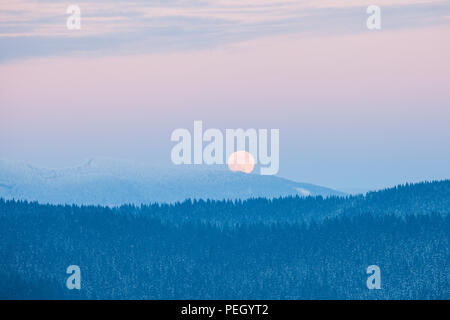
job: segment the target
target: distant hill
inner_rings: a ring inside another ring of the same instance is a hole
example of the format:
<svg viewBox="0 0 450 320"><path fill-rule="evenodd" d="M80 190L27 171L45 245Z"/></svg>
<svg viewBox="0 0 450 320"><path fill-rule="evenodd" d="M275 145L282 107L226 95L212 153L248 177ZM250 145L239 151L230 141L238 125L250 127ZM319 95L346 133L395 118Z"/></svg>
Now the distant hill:
<svg viewBox="0 0 450 320"><path fill-rule="evenodd" d="M350 217L363 215L386 216L393 215L403 217L414 215L448 215L450 211L450 180L444 180L401 185L383 190L370 192L365 195L333 196L329 197L315 196L291 196L271 199L259 198L235 201L189 200L169 205L161 204L144 205L139 207L124 206L120 210L135 212L173 223L188 222L206 222L218 225L290 223L317 221L343 216Z"/></svg>
<svg viewBox="0 0 450 320"><path fill-rule="evenodd" d="M383 190L370 192L364 195L332 196L288 196L276 198L254 198L243 200L188 199L171 203L149 203L138 205L128 204L116 207L119 212L138 214L177 224L187 222L205 222L217 225L226 225L288 223L309 222L313 220L318 221L342 216L351 217L362 215L387 216L394 215L403 217L411 215L431 215L435 214L446 215L450 214L450 180L444 180L401 185ZM18 202L19 206L26 205ZM46 186L42 192L46 191Z"/></svg>
<svg viewBox="0 0 450 320"><path fill-rule="evenodd" d="M217 224L250 224L261 223L265 224L278 223L294 223L314 220L319 221L342 216L353 217L362 215L387 216L393 215L403 217L415 215L425 215L430 216L436 214L447 216L450 212L450 180L444 180L401 185L391 188L367 193L366 195L353 195L342 197L334 197L311 196L307 197L293 196L272 199L260 198L234 202L228 201L212 201L208 200L188 201L171 205L145 205L139 208L131 207L121 208L126 211L140 212L145 215L176 223L183 221L199 221Z"/></svg>
<svg viewBox="0 0 450 320"><path fill-rule="evenodd" d="M296 182L273 176L264 176L257 174L234 173L226 169L208 168L192 166L175 166L171 168L160 168L142 163L113 159L96 158L88 161L81 165L72 167L53 169L37 167L23 162L0 160L0 197L7 199L22 199L54 204L82 204L105 205L137 204L157 202L169 202L182 201L186 199L245 199L257 197L271 198L290 195L313 196L319 195L323 196L344 195L344 193L331 189L311 184Z"/></svg>

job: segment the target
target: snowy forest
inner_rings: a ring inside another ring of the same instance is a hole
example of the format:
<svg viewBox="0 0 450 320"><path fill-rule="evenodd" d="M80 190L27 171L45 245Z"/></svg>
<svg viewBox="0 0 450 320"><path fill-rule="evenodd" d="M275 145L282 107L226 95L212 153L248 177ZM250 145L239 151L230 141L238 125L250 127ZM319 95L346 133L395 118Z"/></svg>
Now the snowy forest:
<svg viewBox="0 0 450 320"><path fill-rule="evenodd" d="M119 207L61 205L49 205L23 201L0 199L0 299L450 299L450 180L403 185L362 195L339 197L289 197L273 199L262 198L239 201L188 200L173 204L124 205ZM78 265L81 273L81 289L69 290L66 286L68 265ZM381 289L369 290L366 284L370 264L380 266Z"/></svg>

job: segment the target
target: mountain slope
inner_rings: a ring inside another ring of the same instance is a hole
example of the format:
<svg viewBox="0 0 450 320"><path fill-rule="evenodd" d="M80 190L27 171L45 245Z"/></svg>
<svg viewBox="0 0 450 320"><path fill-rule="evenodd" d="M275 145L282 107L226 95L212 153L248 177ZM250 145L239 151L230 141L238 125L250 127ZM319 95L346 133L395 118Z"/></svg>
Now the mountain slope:
<svg viewBox="0 0 450 320"><path fill-rule="evenodd" d="M126 203L138 204L156 202L170 202L181 201L188 198L219 199L246 199L254 197L265 197L269 198L292 195L311 196L320 195L325 196L345 194L335 190L305 183L300 183L277 177L254 174L234 173L224 169L198 168L194 166L166 168L157 168L146 164L122 160L100 158L90 160L79 166L55 169L40 168L21 162L0 160L0 197L7 199L22 199L38 201L42 203L65 204L81 204L118 205Z"/></svg>

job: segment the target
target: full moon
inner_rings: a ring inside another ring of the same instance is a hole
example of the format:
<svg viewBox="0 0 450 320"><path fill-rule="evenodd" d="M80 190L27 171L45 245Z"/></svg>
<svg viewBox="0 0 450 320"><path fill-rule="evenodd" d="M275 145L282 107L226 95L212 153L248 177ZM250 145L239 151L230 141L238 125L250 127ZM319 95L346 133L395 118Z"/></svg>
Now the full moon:
<svg viewBox="0 0 450 320"><path fill-rule="evenodd" d="M234 172L239 171L249 174L253 171L255 165L255 161L253 157L249 152L243 151L237 151L230 155L228 159L228 166L230 170Z"/></svg>

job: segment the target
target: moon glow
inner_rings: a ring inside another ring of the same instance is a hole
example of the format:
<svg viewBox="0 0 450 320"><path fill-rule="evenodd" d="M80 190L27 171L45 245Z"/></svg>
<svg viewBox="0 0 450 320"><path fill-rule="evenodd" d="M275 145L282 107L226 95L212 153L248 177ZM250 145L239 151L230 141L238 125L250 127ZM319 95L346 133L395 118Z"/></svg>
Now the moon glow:
<svg viewBox="0 0 450 320"><path fill-rule="evenodd" d="M244 151L237 151L230 155L228 159L228 166L231 171L235 172L240 171L248 174L252 172L255 166L255 160L252 155L248 152Z"/></svg>

